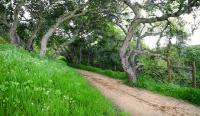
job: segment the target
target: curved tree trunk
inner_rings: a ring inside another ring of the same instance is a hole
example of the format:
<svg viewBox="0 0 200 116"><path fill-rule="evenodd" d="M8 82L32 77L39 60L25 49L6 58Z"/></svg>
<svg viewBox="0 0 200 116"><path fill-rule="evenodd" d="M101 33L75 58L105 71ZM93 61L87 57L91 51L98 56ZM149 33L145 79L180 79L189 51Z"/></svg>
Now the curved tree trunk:
<svg viewBox="0 0 200 116"><path fill-rule="evenodd" d="M77 12L85 7L77 7L76 9L70 12L60 16L57 20L55 24L48 30L46 34L42 37L41 44L40 56L43 57L44 57L45 53L46 55L47 46L47 42L49 38L54 32L59 25L65 21L66 21L73 18L84 15L87 11L88 10L84 10L78 13Z"/></svg>
<svg viewBox="0 0 200 116"><path fill-rule="evenodd" d="M17 46L20 46L21 42L19 37L17 33L17 29L19 20L19 17L18 16L21 8L24 3L23 1L19 2L16 2L17 5L16 6L13 13L13 21L10 27L10 29L9 34L11 43Z"/></svg>
<svg viewBox="0 0 200 116"><path fill-rule="evenodd" d="M13 44L17 46L19 46L20 41L19 40L18 36L16 32L17 31L18 19L18 12L20 11L16 10L14 13L14 20L11 26L9 34L10 38L11 44Z"/></svg>
<svg viewBox="0 0 200 116"><path fill-rule="evenodd" d="M133 83L137 81L137 72L136 68L132 67L128 60L128 58L121 58L122 68L123 66L124 71L128 73L128 78L129 82L133 82Z"/></svg>
<svg viewBox="0 0 200 116"><path fill-rule="evenodd" d="M31 39L29 39L26 45L26 49L29 51L33 51L33 46L34 38L32 36Z"/></svg>
<svg viewBox="0 0 200 116"><path fill-rule="evenodd" d="M133 54L131 55L131 53L131 52L127 52L127 51L129 44L129 43L133 37L134 32L135 28L136 30L138 25L137 23L138 22L134 20L132 21L127 33L123 44L120 50L120 55L122 66L125 72L127 72L129 77L129 82L136 82L137 80L137 65L135 61L132 62L132 66L129 60L130 57L130 55L131 57L133 55L135 59L135 57L137 54L133 52L132 53Z"/></svg>
<svg viewBox="0 0 200 116"><path fill-rule="evenodd" d="M46 53L47 47L47 43L50 36L54 33L56 29L59 25L61 23L57 23L51 27L46 34L42 37L41 44L40 56L43 57L44 57L44 56Z"/></svg>
<svg viewBox="0 0 200 116"><path fill-rule="evenodd" d="M11 30L10 32L10 36L9 34L10 38L11 42L10 40L11 44L14 44L15 46L19 46L19 44L20 42L18 37L15 31L17 30Z"/></svg>
<svg viewBox="0 0 200 116"><path fill-rule="evenodd" d="M39 21L37 26L35 30L33 32L30 39L27 41L26 45L26 49L29 51L33 51L34 47L33 49L34 39L35 39L37 34L40 29L41 25L41 21Z"/></svg>

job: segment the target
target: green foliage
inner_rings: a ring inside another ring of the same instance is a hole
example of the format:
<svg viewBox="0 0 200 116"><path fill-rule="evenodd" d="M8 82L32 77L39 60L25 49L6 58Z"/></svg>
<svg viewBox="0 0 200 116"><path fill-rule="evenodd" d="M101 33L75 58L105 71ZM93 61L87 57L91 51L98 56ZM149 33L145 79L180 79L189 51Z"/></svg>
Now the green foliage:
<svg viewBox="0 0 200 116"><path fill-rule="evenodd" d="M74 64L80 64L78 63L90 65L103 68L112 69L116 69L120 70L122 69L120 61L119 52L119 50L123 36L121 30L117 29L114 23L109 22L109 19L100 15L96 14L87 14L86 16L80 17L74 20L73 19L74 26L71 26L71 25L67 23L63 26L67 33L75 33L72 37L68 39L73 40L61 53L61 55L63 55L67 56L67 62ZM59 42L60 40L59 38L51 39L56 41L51 41L53 45L57 43L59 44L64 42ZM66 38L62 40L66 41ZM88 36L83 36L86 35Z"/></svg>
<svg viewBox="0 0 200 116"><path fill-rule="evenodd" d="M0 95L0 115L8 115L6 116L15 115L31 115L35 116L50 115L71 115L78 116L82 115L89 116L101 116L104 114L110 116L114 116L118 113L114 107L103 97L101 95L97 90L89 85L87 81L83 78L75 71L64 64L53 60L43 59L39 59L36 55L27 53L27 52L21 49L17 49L13 46L7 45L0 45Z"/></svg>
<svg viewBox="0 0 200 116"><path fill-rule="evenodd" d="M8 43L5 39L0 36L0 44L4 44Z"/></svg>
<svg viewBox="0 0 200 116"><path fill-rule="evenodd" d="M59 56L55 59L60 60L66 62L66 58L63 56Z"/></svg>
<svg viewBox="0 0 200 116"><path fill-rule="evenodd" d="M162 60L164 59L154 57L154 56L145 55L141 55L138 60L143 66L141 72L140 70L140 74L145 74L150 76L156 80L157 81L165 81L165 78L167 74L166 73L167 64L166 61Z"/></svg>
<svg viewBox="0 0 200 116"><path fill-rule="evenodd" d="M170 96L175 98L184 100L189 102L200 106L200 90L198 89L187 87L181 87L178 85L177 85L170 83L158 83L153 79L149 76L147 75L142 74L144 75L140 75L140 76L138 80L137 87L145 88L145 89L158 93L162 95Z"/></svg>
<svg viewBox="0 0 200 116"><path fill-rule="evenodd" d="M188 47L186 50L185 54L186 56L185 57L185 61L187 65L191 67L192 62L195 62L196 63L196 67L197 71L196 69L197 83L197 85L200 89L200 56L199 58L200 54L200 46L190 46L192 47Z"/></svg>
<svg viewBox="0 0 200 116"><path fill-rule="evenodd" d="M191 46L193 47L188 47L186 51L186 59L187 57L186 62L191 63L194 61L200 66L200 56L199 58L200 52L200 46Z"/></svg>
<svg viewBox="0 0 200 116"><path fill-rule="evenodd" d="M127 79L127 74L124 72L117 71L107 70L103 70L99 68L96 68L91 66L87 66L80 64L70 64L70 66L81 69L94 72L108 76L116 79L125 80Z"/></svg>

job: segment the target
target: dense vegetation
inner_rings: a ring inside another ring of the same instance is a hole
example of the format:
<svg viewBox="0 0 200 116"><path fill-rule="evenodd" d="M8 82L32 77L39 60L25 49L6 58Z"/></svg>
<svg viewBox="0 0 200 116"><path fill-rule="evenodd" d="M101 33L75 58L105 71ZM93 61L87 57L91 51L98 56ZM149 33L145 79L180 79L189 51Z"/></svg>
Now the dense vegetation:
<svg viewBox="0 0 200 116"><path fill-rule="evenodd" d="M91 67L93 66L88 66L80 64L71 64L69 65L75 68L81 69L94 72L108 76L116 79L125 80L127 79L127 74L124 72L117 71L107 70L102 70L101 68Z"/></svg>
<svg viewBox="0 0 200 116"><path fill-rule="evenodd" d="M0 45L0 73L1 71L0 80L0 115L57 115L75 115L73 116L82 115L94 116L111 115L115 116L120 113L115 108L94 88L88 84L89 83L70 67L66 66L64 62L60 61L51 60L45 59L41 59L35 54L31 54L21 49L17 49L13 46L9 45Z"/></svg>

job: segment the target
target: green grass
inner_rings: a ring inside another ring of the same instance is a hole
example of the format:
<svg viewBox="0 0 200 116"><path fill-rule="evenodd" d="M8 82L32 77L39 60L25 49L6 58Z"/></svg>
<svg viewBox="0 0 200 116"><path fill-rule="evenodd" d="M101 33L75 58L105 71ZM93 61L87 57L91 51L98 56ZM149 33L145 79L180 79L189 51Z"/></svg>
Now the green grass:
<svg viewBox="0 0 200 116"><path fill-rule="evenodd" d="M45 59L40 59L36 54L32 53L31 54L22 49L18 49L10 45L0 45L0 115L3 116L23 115L38 116L42 116L46 115L51 116L51 115L56 116L72 115L73 116L102 116L104 115L109 116L113 116L121 114L111 103L102 96L100 92L93 87L89 85L89 83L76 72L71 68L65 65L62 61L58 61Z"/></svg>
<svg viewBox="0 0 200 116"><path fill-rule="evenodd" d="M90 66L88 66L80 64L70 64L71 67L72 65L72 67L81 69L94 72L97 73L105 75L116 79L125 80L127 79L127 73L118 71L106 70L102 70L102 69Z"/></svg>
<svg viewBox="0 0 200 116"><path fill-rule="evenodd" d="M137 84L134 84L134 87L137 87L146 89L162 95L169 96L179 99L181 99L196 105L200 106L200 89L197 89L189 87L181 87L181 86L170 83L171 84L165 83L157 82L149 76L147 75L141 74L139 77ZM106 75L113 78L118 79L122 79L127 85L128 83L128 78L126 74L126 73L121 72L117 72L109 70L110 73L104 73L108 70L102 70L102 69L89 66L79 65L73 65L73 67L74 67L90 71L105 75Z"/></svg>
<svg viewBox="0 0 200 116"><path fill-rule="evenodd" d="M175 98L184 100L193 104L196 105L200 106L200 89L193 88L189 87L181 87L181 86L170 83L161 83L157 82L150 77L146 75L140 75L140 76L136 85L137 87L144 88L151 91L158 93L162 95L174 97Z"/></svg>

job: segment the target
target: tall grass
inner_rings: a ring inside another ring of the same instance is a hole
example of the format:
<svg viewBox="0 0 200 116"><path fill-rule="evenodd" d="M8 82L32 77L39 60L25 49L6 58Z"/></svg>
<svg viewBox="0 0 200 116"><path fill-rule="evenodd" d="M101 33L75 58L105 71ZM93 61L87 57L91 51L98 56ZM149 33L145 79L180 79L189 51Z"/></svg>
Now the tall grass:
<svg viewBox="0 0 200 116"><path fill-rule="evenodd" d="M144 88L151 91L158 93L162 95L174 97L175 98L184 100L193 104L196 105L200 106L200 89L188 87L181 87L181 86L170 83L163 83L157 82L149 76L147 75L141 74L136 85L137 87Z"/></svg>
<svg viewBox="0 0 200 116"><path fill-rule="evenodd" d="M35 54L30 54L25 51L21 49L17 49L10 45L0 45L0 116L23 115L40 116L49 115L53 115L62 116L66 115L81 116L100 116L104 115L109 116L114 116L120 114L112 104L103 97L100 92L93 87L89 85L89 83L76 72L72 69L67 66L61 61L57 61L45 59L41 59Z"/></svg>
<svg viewBox="0 0 200 116"><path fill-rule="evenodd" d="M179 99L181 99L196 105L200 106L200 89L197 89L189 87L181 87L181 86L170 83L167 83L157 82L152 78L148 75L144 74L140 74L138 79L137 82L137 83L131 85L132 86L146 89L162 95L169 96ZM109 70L110 73L104 73L108 70L103 70L99 68L91 67L93 66L75 65L71 65L74 67L90 71L105 75L106 75L115 79L122 79L127 85L128 79L126 73L121 72L117 72ZM128 84L130 85L130 83Z"/></svg>

